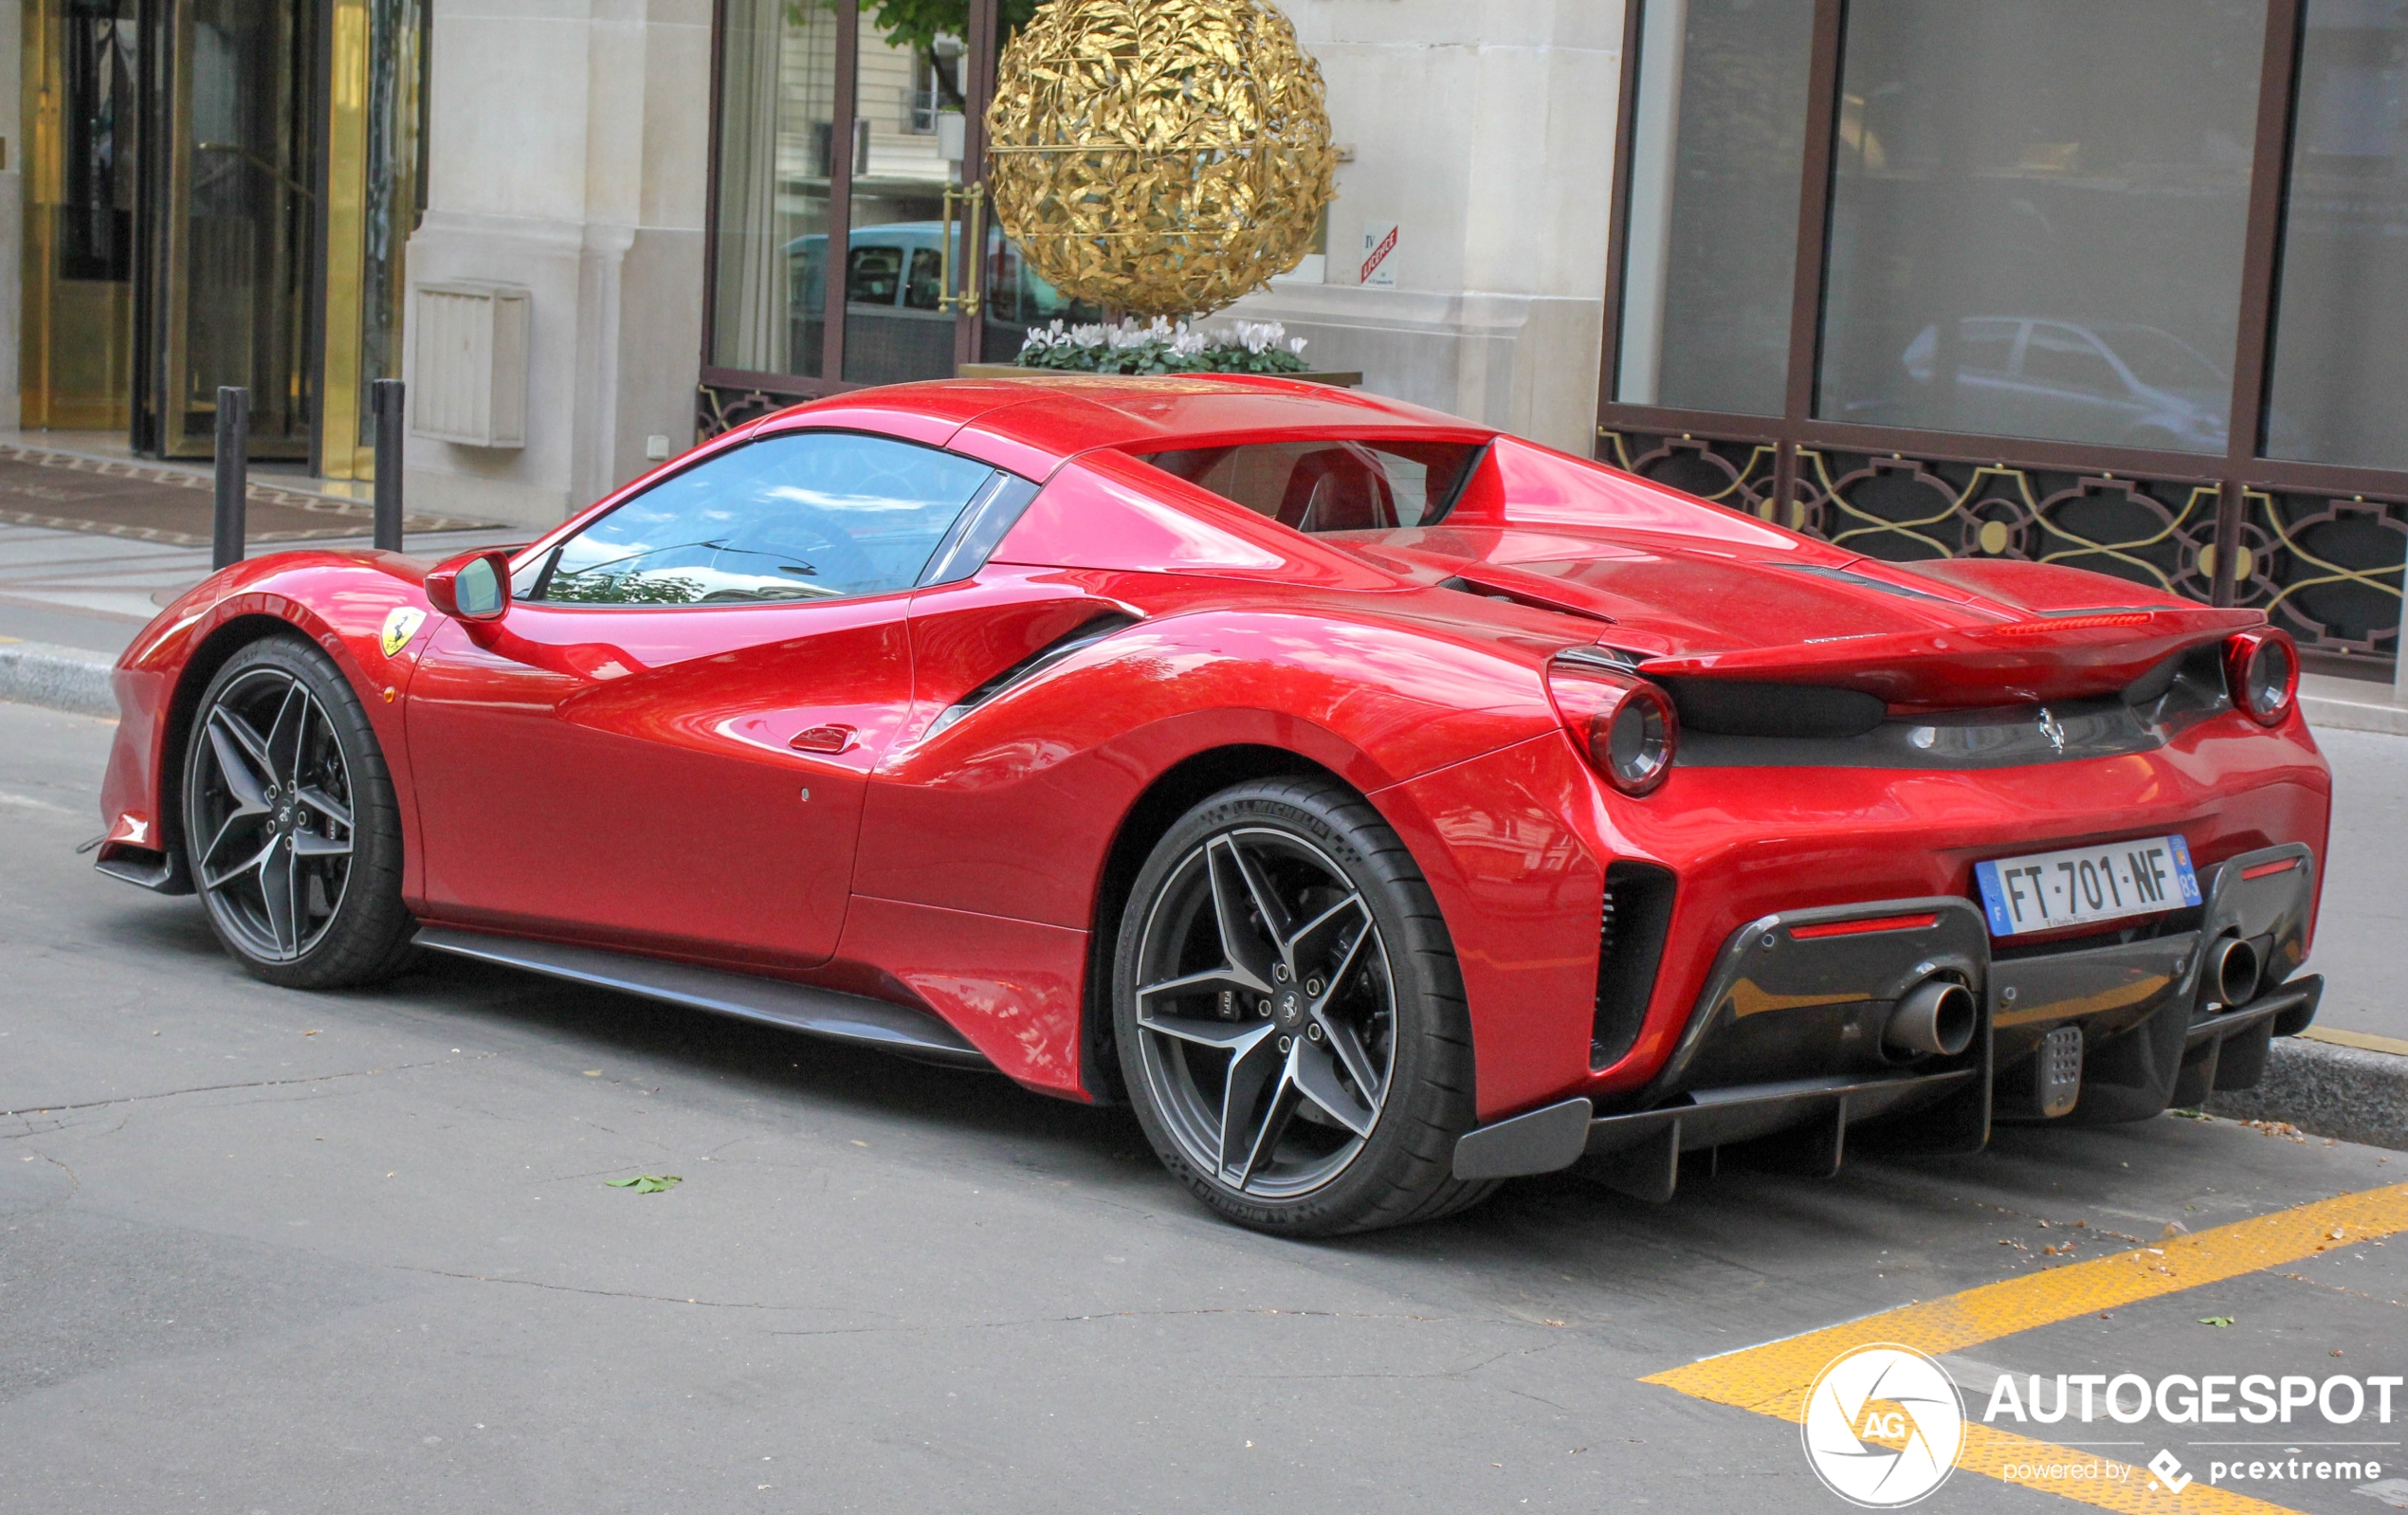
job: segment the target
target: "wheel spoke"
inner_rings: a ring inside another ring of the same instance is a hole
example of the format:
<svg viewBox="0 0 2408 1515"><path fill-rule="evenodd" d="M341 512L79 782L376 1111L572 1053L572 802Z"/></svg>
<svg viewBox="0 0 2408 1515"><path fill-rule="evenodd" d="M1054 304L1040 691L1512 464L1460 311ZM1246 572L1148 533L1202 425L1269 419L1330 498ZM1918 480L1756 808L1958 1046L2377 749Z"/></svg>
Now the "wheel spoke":
<svg viewBox="0 0 2408 1515"><path fill-rule="evenodd" d="M347 838L327 837L305 831L296 831L291 838L293 850L297 858L319 858L349 856L353 849L351 841Z"/></svg>
<svg viewBox="0 0 2408 1515"><path fill-rule="evenodd" d="M1201 971L1139 988L1138 995L1141 1007L1149 1001L1226 991L1240 995L1248 1001L1245 1008L1250 1012L1254 1008L1251 1001L1271 994L1270 986L1240 966L1232 964Z"/></svg>
<svg viewBox="0 0 2408 1515"><path fill-rule="evenodd" d="M288 685L267 738L266 750L273 776L281 782L289 783L298 777L305 727L311 705L308 694L296 681Z"/></svg>
<svg viewBox="0 0 2408 1515"><path fill-rule="evenodd" d="M1160 1014L1140 1009L1138 1023L1146 1030L1196 1045L1228 1050L1242 1058L1256 1043L1271 1034L1274 1028L1265 1021L1233 1022Z"/></svg>
<svg viewBox="0 0 2408 1515"><path fill-rule="evenodd" d="M265 745L248 723L221 706L211 710L208 730L211 751L228 789L237 803L237 814L263 813L268 809L264 793L272 772Z"/></svg>
<svg viewBox="0 0 2408 1515"><path fill-rule="evenodd" d="M1226 962L1267 984L1270 979L1280 927L1275 902L1266 906L1263 895L1256 893L1244 857L1225 836L1208 844L1207 858L1213 901ZM1266 929L1261 934L1248 927L1246 911L1250 904L1262 912Z"/></svg>
<svg viewBox="0 0 2408 1515"><path fill-rule="evenodd" d="M1359 893L1351 894L1295 930L1283 943L1283 949L1291 969L1301 979L1308 975L1328 942L1351 921L1359 920L1363 923L1342 954L1350 960L1354 947L1370 929L1370 913ZM1332 973L1332 988L1341 974Z"/></svg>
<svg viewBox="0 0 2408 1515"><path fill-rule="evenodd" d="M1339 1077L1338 1065L1327 1046L1308 1039L1299 1039L1292 1051L1289 1076L1304 1096L1358 1137L1368 1137L1378 1111L1377 1091L1365 1086L1363 1093L1371 1104L1350 1092Z"/></svg>
<svg viewBox="0 0 2408 1515"><path fill-rule="evenodd" d="M1233 863L1250 900L1261 916L1265 928L1274 942L1286 940L1291 928L1288 913L1261 872L1259 866L1243 849L1234 835L1220 838L1222 846Z"/></svg>
<svg viewBox="0 0 2408 1515"><path fill-rule="evenodd" d="M227 817L214 836L203 849L197 862L205 880L219 870L220 860L226 850L228 842L239 830L255 831L263 812L247 810L238 810ZM255 853L242 867L256 866L257 858ZM237 875L244 869L236 868L230 876Z"/></svg>
<svg viewBox="0 0 2408 1515"><path fill-rule="evenodd" d="M237 742L256 772L264 776L271 770L268 742L249 721L226 705L213 706L209 715L212 729L221 729Z"/></svg>
<svg viewBox="0 0 2408 1515"><path fill-rule="evenodd" d="M1290 1063L1284 1059L1279 1068L1274 1088L1263 1110L1261 1122L1249 1147L1243 1165L1231 1179L1240 1189L1245 1188L1275 1154L1279 1142L1293 1120L1304 1098L1293 1078Z"/></svg>
<svg viewBox="0 0 2408 1515"><path fill-rule="evenodd" d="M1256 1166L1261 1134L1277 1113L1278 1095L1286 1092L1286 1054L1278 1049L1266 1027L1256 1039L1243 1046L1230 1061L1224 1088L1218 1160L1224 1176L1236 1175L1231 1180L1241 1186ZM1273 1097L1266 1101L1265 1089L1272 1087Z"/></svg>
<svg viewBox="0 0 2408 1515"><path fill-rule="evenodd" d="M1352 938L1332 971L1322 995L1307 1008L1310 1018L1321 1026L1340 1064L1376 1111L1385 1093L1354 1025L1332 1013L1332 1007L1363 959L1363 947L1375 937L1366 917L1366 925Z"/></svg>
<svg viewBox="0 0 2408 1515"><path fill-rule="evenodd" d="M297 797L302 805L348 831L353 827L353 818L349 808L326 794L321 788L311 786L301 789Z"/></svg>
<svg viewBox="0 0 2408 1515"><path fill-rule="evenodd" d="M1384 1083L1377 1071L1356 1028L1345 1021L1327 1016L1315 1016L1323 1029L1325 1040L1339 1064L1376 1115L1384 1098Z"/></svg>
<svg viewBox="0 0 2408 1515"><path fill-rule="evenodd" d="M260 849L238 865L212 873L205 866L202 871L202 884L205 888L215 891L251 872L263 868L276 849L278 839L272 836Z"/></svg>
<svg viewBox="0 0 2408 1515"><path fill-rule="evenodd" d="M263 850L259 866L263 899L277 950L288 955L298 953L299 924L296 916L297 898L293 849L285 838L279 836Z"/></svg>

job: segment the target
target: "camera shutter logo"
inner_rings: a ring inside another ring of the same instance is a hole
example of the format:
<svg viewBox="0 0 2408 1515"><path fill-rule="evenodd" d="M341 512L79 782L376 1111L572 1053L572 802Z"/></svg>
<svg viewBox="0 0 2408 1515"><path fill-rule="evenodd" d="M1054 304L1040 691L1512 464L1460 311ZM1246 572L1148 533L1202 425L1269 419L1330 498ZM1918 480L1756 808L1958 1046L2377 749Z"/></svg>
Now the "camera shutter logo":
<svg viewBox="0 0 2408 1515"><path fill-rule="evenodd" d="M1883 1342L1852 1350L1830 1363L1812 1384L1800 1423L1808 1462L1830 1489L1852 1504L1870 1508L1894 1508L1913 1504L1938 1489L1954 1470L1963 1444L1963 1411L1955 1384L1937 1361L1910 1348Z"/></svg>

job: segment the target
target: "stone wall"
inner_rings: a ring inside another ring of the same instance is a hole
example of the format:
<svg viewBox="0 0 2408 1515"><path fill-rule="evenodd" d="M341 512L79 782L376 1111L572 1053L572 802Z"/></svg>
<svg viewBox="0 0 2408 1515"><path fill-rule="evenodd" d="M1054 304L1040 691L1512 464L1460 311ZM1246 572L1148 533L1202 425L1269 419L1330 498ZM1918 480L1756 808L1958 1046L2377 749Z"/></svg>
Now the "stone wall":
<svg viewBox="0 0 2408 1515"><path fill-rule="evenodd" d="M1484 422L1586 455L1594 435L1622 8L1615 0L1286 0L1286 8L1325 75L1335 138L1354 153L1339 169L1323 283L1291 277L1232 308L1231 315L1280 319L1307 339L1315 368L1362 370L1366 388ZM1394 288L1358 285L1363 227L1397 225Z"/></svg>
<svg viewBox="0 0 2408 1515"><path fill-rule="evenodd" d="M409 493L446 512L534 526L550 524L644 469L646 437L666 434L676 450L690 443L699 364L709 99L710 5L702 0L433 0L429 211L408 248L411 283L468 278L522 285L533 293L526 447L486 449L412 438L410 448Z"/></svg>

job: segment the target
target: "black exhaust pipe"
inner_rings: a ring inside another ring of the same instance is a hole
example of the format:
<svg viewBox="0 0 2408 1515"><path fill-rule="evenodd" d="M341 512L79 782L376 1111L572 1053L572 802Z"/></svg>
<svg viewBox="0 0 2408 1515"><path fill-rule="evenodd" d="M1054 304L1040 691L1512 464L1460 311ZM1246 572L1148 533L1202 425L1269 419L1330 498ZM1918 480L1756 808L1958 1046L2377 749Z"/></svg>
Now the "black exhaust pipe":
<svg viewBox="0 0 2408 1515"><path fill-rule="evenodd" d="M1901 998L1883 1029L1883 1047L1897 1053L1955 1056L1968 1050L1979 1023L1978 1006L1969 989L1951 980L1934 978L1922 982Z"/></svg>
<svg viewBox="0 0 2408 1515"><path fill-rule="evenodd" d="M2214 961L2215 982L2219 1002L2228 1007L2246 1005L2257 995L2262 968L2258 952L2248 940L2236 937L2224 940L2216 948Z"/></svg>

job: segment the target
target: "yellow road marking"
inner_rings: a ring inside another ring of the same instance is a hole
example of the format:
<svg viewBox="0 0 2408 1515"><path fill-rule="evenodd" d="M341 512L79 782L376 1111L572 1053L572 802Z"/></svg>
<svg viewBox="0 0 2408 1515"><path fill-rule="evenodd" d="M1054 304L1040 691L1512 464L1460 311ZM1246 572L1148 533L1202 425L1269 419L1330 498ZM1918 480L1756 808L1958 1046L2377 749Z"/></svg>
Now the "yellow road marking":
<svg viewBox="0 0 2408 1515"><path fill-rule="evenodd" d="M1641 1381L1798 1424L1813 1378L1835 1358L1862 1344L1891 1342L1938 1357L2037 1327L2253 1273L2324 1251L2408 1231L2408 1183L2343 1196L2170 1239L2162 1245L2056 1268L1673 1368ZM2134 1469L2124 1482L2017 1484L2108 1509L2266 1512L2283 1507L2196 1484L2179 1498L2149 1488L2145 1469ZM2025 1438L1968 1421L1961 1469L1992 1477L2008 1462L2112 1462L2094 1454Z"/></svg>
<svg viewBox="0 0 2408 1515"><path fill-rule="evenodd" d="M2311 1027L2298 1033L2301 1038L2328 1044L2408 1056L2408 1040L2330 1028Z"/></svg>

